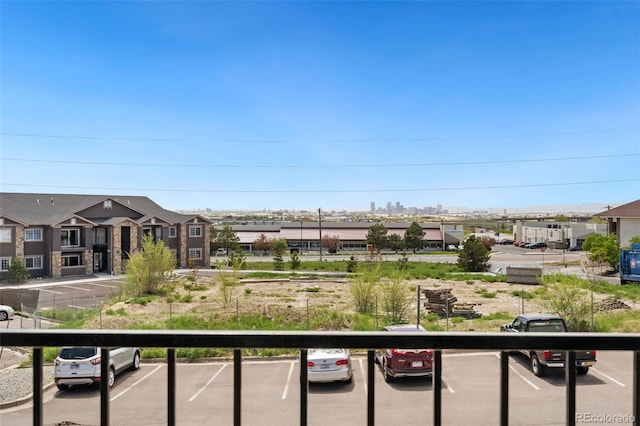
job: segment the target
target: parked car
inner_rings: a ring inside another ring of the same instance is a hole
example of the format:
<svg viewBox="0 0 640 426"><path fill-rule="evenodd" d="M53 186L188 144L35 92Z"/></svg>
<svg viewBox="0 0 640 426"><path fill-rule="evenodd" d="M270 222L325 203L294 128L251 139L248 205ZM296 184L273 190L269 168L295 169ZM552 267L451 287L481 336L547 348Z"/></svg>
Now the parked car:
<svg viewBox="0 0 640 426"><path fill-rule="evenodd" d="M5 305L0 305L0 321L11 320L14 316L14 310L11 306Z"/></svg>
<svg viewBox="0 0 640 426"><path fill-rule="evenodd" d="M569 251L582 251L582 246L578 245L574 246L569 247Z"/></svg>
<svg viewBox="0 0 640 426"><path fill-rule="evenodd" d="M534 249L547 248L547 244L543 242L536 242L528 245L527 248L532 249Z"/></svg>
<svg viewBox="0 0 640 426"><path fill-rule="evenodd" d="M349 349L342 349L338 348L326 349L312 348L308 350L307 360L308 376L308 382L329 382L340 381L348 383L352 383L352 364Z"/></svg>
<svg viewBox="0 0 640 426"><path fill-rule="evenodd" d="M567 332L567 327L563 318L559 316L545 313L543 314L536 314L518 315L512 323L502 325L500 330L503 332L520 333L533 332L553 332L558 333ZM547 368L563 368L565 365L565 351L555 350L528 350L520 351L530 359L532 370L535 375L540 377L544 376ZM586 351L576 351L576 364L575 366L577 374L584 375L588 373L589 368L596 363L596 350L588 350Z"/></svg>
<svg viewBox="0 0 640 426"><path fill-rule="evenodd" d="M375 353L375 362L379 364L382 370L385 381L390 382L398 378L403 377L424 376L431 377L433 368L433 350L429 349L377 349ZM404 324L384 327L383 331L394 332L415 332L426 333L426 331L422 326L413 324Z"/></svg>
<svg viewBox="0 0 640 426"><path fill-rule="evenodd" d="M100 348L92 347L63 347L55 361L54 366L54 380L59 390L63 390L75 385L90 385L101 382L101 352ZM115 376L128 369L137 370L140 365L140 349L135 347L119 347L109 351L109 359L110 363L108 379L109 388L115 383Z"/></svg>

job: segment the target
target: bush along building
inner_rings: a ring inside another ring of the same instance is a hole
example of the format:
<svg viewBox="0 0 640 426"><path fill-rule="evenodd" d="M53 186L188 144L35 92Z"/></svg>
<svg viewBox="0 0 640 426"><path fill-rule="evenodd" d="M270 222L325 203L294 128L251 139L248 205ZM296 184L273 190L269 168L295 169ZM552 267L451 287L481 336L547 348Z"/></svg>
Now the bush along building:
<svg viewBox="0 0 640 426"><path fill-rule="evenodd" d="M140 248L143 235L151 234L156 242L161 241L175 254L177 267L186 268L195 265L199 267L209 267L210 257L209 245L210 235L210 222L202 216L181 214L164 209L147 197L56 194L0 193L0 279L7 279L9 266L14 257L21 258L31 277L55 277L101 273L119 274L124 273L125 263L130 253Z"/></svg>

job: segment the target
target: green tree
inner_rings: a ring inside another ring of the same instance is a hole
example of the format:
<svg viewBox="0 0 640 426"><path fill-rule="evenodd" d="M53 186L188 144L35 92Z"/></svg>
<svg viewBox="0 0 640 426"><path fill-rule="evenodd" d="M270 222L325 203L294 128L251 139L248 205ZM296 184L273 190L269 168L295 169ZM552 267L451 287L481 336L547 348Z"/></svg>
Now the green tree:
<svg viewBox="0 0 640 426"><path fill-rule="evenodd" d="M545 285L545 290L542 303L546 310L563 318L567 324L568 331L589 331L589 323L587 319L590 313L591 305L588 291L581 287L578 277L568 277L562 281Z"/></svg>
<svg viewBox="0 0 640 426"><path fill-rule="evenodd" d="M391 324L395 324L402 323L408 310L410 303L409 289L404 281L401 273L396 273L389 279L384 280L381 282L382 304L383 308L387 315L388 322Z"/></svg>
<svg viewBox="0 0 640 426"><path fill-rule="evenodd" d="M375 298L378 284L381 278L381 263L375 264L369 263L363 267L357 268L357 272L349 281L349 293L356 312L365 314L373 312L375 305Z"/></svg>
<svg viewBox="0 0 640 426"><path fill-rule="evenodd" d="M632 244L640 244L640 235L634 235L636 236L632 236L629 240L629 246L626 248L628 249L630 248Z"/></svg>
<svg viewBox="0 0 640 426"><path fill-rule="evenodd" d="M392 234L388 236L387 241L387 247L397 253L405 248L405 242L400 235L396 234Z"/></svg>
<svg viewBox="0 0 640 426"><path fill-rule="evenodd" d="M166 279L176 266L176 260L174 254L165 246L163 241L154 242L154 237L150 234L145 234L143 238L141 250L137 250L130 254L128 261L126 263L126 269L127 281L130 285L131 290L139 296L146 294L156 294L161 290Z"/></svg>
<svg viewBox="0 0 640 426"><path fill-rule="evenodd" d="M30 278L30 274L28 272L26 267L23 262L21 258L17 257L13 257L9 266L8 271L8 275L9 281L14 282L20 282Z"/></svg>
<svg viewBox="0 0 640 426"><path fill-rule="evenodd" d="M231 270L224 269L220 263L218 266L218 272L217 279L220 285L219 290L222 300L223 305L227 306L230 305L236 296L237 289L240 283L240 271L244 266L244 256L237 256L235 257L230 257L229 261L231 262Z"/></svg>
<svg viewBox="0 0 640 426"><path fill-rule="evenodd" d="M284 266L283 255L287 247L287 243L286 239L273 239L273 244L274 258L273 256L274 264L274 270L280 271L284 270Z"/></svg>
<svg viewBox="0 0 640 426"><path fill-rule="evenodd" d="M489 270L490 251L485 246L482 241L479 240L472 234L464 243L463 249L459 252L457 264L460 269L466 272L483 272Z"/></svg>
<svg viewBox="0 0 640 426"><path fill-rule="evenodd" d="M291 270L295 271L299 269L301 264L301 262L299 256L298 251L293 251L290 256L290 264Z"/></svg>
<svg viewBox="0 0 640 426"><path fill-rule="evenodd" d="M619 258L619 254L620 248L619 243L615 234L611 234L607 236L599 234L592 234L585 239L582 245L582 249L589 252L588 258L591 262L607 264L613 269L616 269Z"/></svg>
<svg viewBox="0 0 640 426"><path fill-rule="evenodd" d="M367 234L366 239L367 244L373 245L374 250L379 253L382 248L386 247L387 238L387 234L388 230L382 223L377 223L370 226Z"/></svg>
<svg viewBox="0 0 640 426"><path fill-rule="evenodd" d="M404 235L404 239L406 247L412 249L412 251L415 255L416 250L418 250L422 248L424 244L424 240L425 232L421 225L414 221L406 230Z"/></svg>
<svg viewBox="0 0 640 426"><path fill-rule="evenodd" d="M212 228L211 237L212 253L219 248L224 248L228 256L230 251L234 251L239 248L239 243L240 239L236 233L233 230L231 225L224 225L222 229L218 231L213 225Z"/></svg>

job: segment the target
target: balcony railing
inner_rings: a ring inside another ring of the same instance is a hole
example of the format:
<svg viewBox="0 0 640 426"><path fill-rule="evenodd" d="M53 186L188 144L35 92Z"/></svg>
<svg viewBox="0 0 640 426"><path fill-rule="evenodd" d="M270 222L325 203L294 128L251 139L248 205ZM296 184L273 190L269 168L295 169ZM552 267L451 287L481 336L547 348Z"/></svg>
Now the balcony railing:
<svg viewBox="0 0 640 426"><path fill-rule="evenodd" d="M176 425L176 348L231 348L234 354L234 425L241 425L242 348L279 348L300 349L300 366L307 365L307 348L336 347L367 350L367 425L374 425L375 417L374 354L376 348L397 347L434 348L433 393L433 424L440 426L442 418L442 350L500 350L500 425L507 425L509 416L508 351L520 349L532 350L541 348L567 351L567 365L575 364L576 356L574 351L583 350L610 351L633 351L633 419L636 426L640 412L639 376L640 354L640 334L578 333L527 333L523 335L508 333L456 333L434 332L427 333L335 332L167 331L69 330L1 330L0 335L0 346L33 347L33 425L42 425L43 383L43 347L74 346L95 346L103 348L101 366L103 378L107 376L109 348L124 346L137 346L145 348L167 348L168 379L167 384L167 425ZM566 425L576 425L576 370L568 367L565 372L566 394ZM307 368L301 368L299 425L307 425ZM109 389L107 381L100 381L101 398L100 411L101 425L109 425Z"/></svg>

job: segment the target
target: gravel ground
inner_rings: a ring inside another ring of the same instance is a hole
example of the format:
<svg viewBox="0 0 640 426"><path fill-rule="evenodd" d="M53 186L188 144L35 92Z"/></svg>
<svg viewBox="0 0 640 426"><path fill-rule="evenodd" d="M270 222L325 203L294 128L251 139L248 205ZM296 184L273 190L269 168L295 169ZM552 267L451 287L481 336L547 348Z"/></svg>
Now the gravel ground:
<svg viewBox="0 0 640 426"><path fill-rule="evenodd" d="M30 366L29 368L11 368L0 371L0 408L3 404L15 402L33 395L33 370ZM53 382L54 366L43 366L43 383L45 386Z"/></svg>
<svg viewBox="0 0 640 426"><path fill-rule="evenodd" d="M28 355L20 351L4 347L0 357L0 396L0 409L4 406L29 397L33 394L33 370L31 367L23 368L17 367L20 363L28 359ZM43 386L53 383L53 374L54 368L51 364L43 367Z"/></svg>

